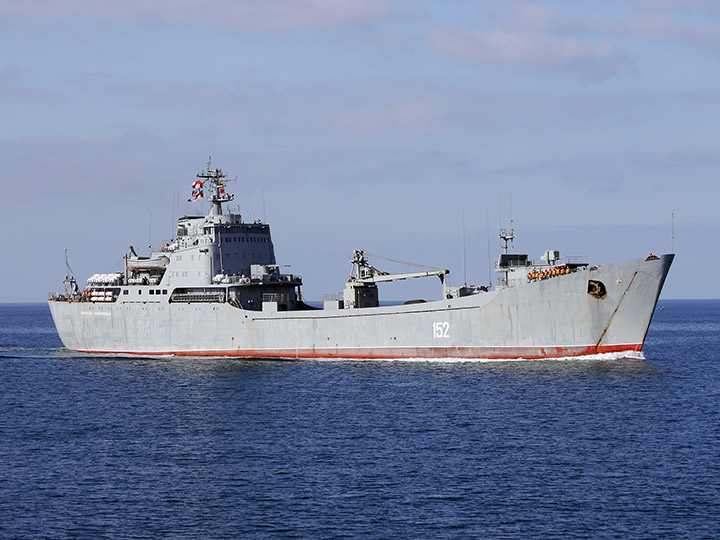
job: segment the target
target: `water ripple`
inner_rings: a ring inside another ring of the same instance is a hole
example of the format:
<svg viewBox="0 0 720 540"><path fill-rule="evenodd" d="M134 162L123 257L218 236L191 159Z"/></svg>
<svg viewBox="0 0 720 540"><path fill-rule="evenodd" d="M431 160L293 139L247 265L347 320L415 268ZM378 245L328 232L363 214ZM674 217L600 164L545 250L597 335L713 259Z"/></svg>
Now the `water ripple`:
<svg viewBox="0 0 720 540"><path fill-rule="evenodd" d="M601 356L579 360L478 362L317 360L291 362L198 358L115 358L73 354L59 347L44 306L0 308L0 462L4 463L0 492L0 538L292 538L297 539L484 538L715 539L720 516L720 343L713 321L720 319L720 304L665 302L648 336L644 359ZM38 331L7 331L8 325L25 325L32 320Z"/></svg>

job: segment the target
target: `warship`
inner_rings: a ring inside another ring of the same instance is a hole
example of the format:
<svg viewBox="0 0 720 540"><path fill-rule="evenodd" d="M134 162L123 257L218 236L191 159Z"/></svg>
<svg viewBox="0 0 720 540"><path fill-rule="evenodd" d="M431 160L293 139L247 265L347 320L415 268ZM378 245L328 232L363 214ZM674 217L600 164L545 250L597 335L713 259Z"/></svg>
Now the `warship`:
<svg viewBox="0 0 720 540"><path fill-rule="evenodd" d="M326 295L321 306L305 303L301 293L302 279L277 264L269 225L261 220L244 221L239 213L224 212L223 206L233 200L224 172L209 163L197 176L190 201L206 198L211 205L207 215L179 217L175 237L141 257L130 246L123 272L92 274L82 292L68 266L64 292L49 294L49 306L59 335L66 348L81 353L148 356L163 355L295 359L300 358L428 358L541 359L614 353L631 356L641 352L655 308L674 255L666 254L591 266L585 257L561 257L557 250L548 250L536 262L526 254L509 252L508 245L514 238L514 228L499 230L502 249L494 269L500 274L494 286L449 285L449 269L427 267L424 271L394 274L376 269L363 250L354 250L349 261L353 267L342 291ZM439 300L411 300L393 305L379 301L378 284L426 277L439 278Z"/></svg>

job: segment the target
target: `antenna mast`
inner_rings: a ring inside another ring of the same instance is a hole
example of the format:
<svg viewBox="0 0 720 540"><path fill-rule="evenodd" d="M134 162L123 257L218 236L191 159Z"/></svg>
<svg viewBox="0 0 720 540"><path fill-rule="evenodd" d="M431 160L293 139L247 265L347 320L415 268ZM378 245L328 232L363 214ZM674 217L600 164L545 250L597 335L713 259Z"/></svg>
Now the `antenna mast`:
<svg viewBox="0 0 720 540"><path fill-rule="evenodd" d="M675 253L674 246L674 213L671 213L671 253Z"/></svg>
<svg viewBox="0 0 720 540"><path fill-rule="evenodd" d="M512 213L512 189L510 195L510 227L509 231L505 229L500 226L500 231L499 236L505 255L508 251L508 241L514 246L513 241L515 237L514 234L513 222Z"/></svg>
<svg viewBox="0 0 720 540"><path fill-rule="evenodd" d="M500 229L499 237L502 243L503 252L506 254L508 253L508 241L514 246L513 241L515 237L514 234L513 222L511 218L510 223L510 227L509 231L503 228Z"/></svg>
<svg viewBox="0 0 720 540"><path fill-rule="evenodd" d="M463 233L463 252L464 274L464 285L467 286L467 269L466 246L466 236L465 215L464 208L462 211Z"/></svg>
<svg viewBox="0 0 720 540"><path fill-rule="evenodd" d="M663 249L662 254L666 253L668 246L670 246L670 253L674 253L674 213L671 213L671 236L670 238Z"/></svg>
<svg viewBox="0 0 720 540"><path fill-rule="evenodd" d="M491 257L490 237L489 220L489 211L486 207L486 223L487 245L487 252L488 274L488 281L490 287L492 284L492 280Z"/></svg>
<svg viewBox="0 0 720 540"><path fill-rule="evenodd" d="M514 235L514 231L512 215L512 204L511 202L510 210L510 227L509 231L503 228L500 228L499 236L503 250L504 255L508 253L508 241L514 247L513 241L515 237ZM505 285L507 286L509 275L508 270L505 270ZM512 202L512 190L511 192L511 200Z"/></svg>

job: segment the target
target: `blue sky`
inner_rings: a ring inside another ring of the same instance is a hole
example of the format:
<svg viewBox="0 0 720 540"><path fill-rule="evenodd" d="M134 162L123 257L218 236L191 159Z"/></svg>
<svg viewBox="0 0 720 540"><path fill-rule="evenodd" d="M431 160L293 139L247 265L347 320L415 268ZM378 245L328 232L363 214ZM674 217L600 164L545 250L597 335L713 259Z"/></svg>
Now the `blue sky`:
<svg viewBox="0 0 720 540"><path fill-rule="evenodd" d="M717 249L720 92L720 4L709 0L515 2L374 0L174 1L6 0L0 6L0 156L2 160L3 214L7 231L0 284L0 302L41 301L63 285L65 248L81 283L92 273L118 270L127 245L146 246L171 236L173 218L202 208L172 201L187 199L194 176L212 153L213 163L239 179L231 188L245 218L266 216L271 225L279 261L305 277L305 297L319 300L323 293L340 290L349 271L348 256L356 247L397 259L450 268L455 284L463 281L462 214L466 225L468 282L488 282L486 222L490 221L492 258L498 255L497 224L508 220L511 200L519 250L537 258L547 249L587 256L595 264L661 252L670 238L670 215L674 212L676 261L665 287L664 298L719 298ZM389 300L410 294L431 297L440 289L435 281L389 285L380 293Z"/></svg>

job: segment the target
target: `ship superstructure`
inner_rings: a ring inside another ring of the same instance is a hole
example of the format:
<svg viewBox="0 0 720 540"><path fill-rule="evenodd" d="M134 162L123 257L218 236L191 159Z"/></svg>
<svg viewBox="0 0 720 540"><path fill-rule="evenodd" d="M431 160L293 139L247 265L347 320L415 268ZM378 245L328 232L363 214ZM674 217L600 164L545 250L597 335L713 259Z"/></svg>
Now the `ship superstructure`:
<svg viewBox="0 0 720 540"><path fill-rule="evenodd" d="M385 358L414 357L509 358L545 358L622 351L640 351L673 254L589 267L585 257L561 257L557 250L546 251L539 261L532 261L527 254L509 253L507 244L514 239L514 229L500 231L503 248L495 268L501 275L495 287L466 285L453 287L447 282L449 269L429 268L416 272L393 274L376 269L361 249L351 254L352 271L342 292L325 296L322 310L304 303L301 293L302 277L282 272L276 260L269 225L258 220L246 224L239 213L223 213L223 205L233 200L224 172L208 165L193 184L193 201L207 196L211 208L207 215L180 217L175 237L141 258L131 245L123 272L92 275L81 293L68 267L65 294L51 294L49 303L60 337L67 348L82 352L151 355L198 355L285 358L339 357ZM393 306L380 304L379 283L427 277L439 279L440 299L432 301L416 300Z"/></svg>
<svg viewBox="0 0 720 540"><path fill-rule="evenodd" d="M272 298L280 311L307 308L299 299L300 276L281 273L276 261L269 225L258 220L248 223L243 222L240 214L223 213L223 205L235 199L226 190L225 175L221 169L211 169L209 162L207 169L198 174L194 186L195 200L199 200L206 190L209 194L207 198L211 206L208 216L184 216L179 219L175 238L150 252L149 256L139 257L132 245L125 257L126 273L96 274L88 278L88 286L80 297L80 301L101 302L118 302L122 304L171 303L228 303L235 307L252 310L259 309Z"/></svg>

